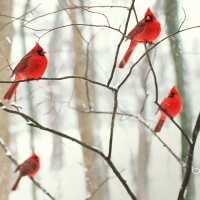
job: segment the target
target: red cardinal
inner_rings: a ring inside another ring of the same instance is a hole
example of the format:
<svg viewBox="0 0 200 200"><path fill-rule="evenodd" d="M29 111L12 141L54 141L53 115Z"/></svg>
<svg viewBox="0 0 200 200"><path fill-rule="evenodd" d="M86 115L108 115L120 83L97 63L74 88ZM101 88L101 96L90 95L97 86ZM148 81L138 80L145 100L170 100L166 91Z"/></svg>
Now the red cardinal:
<svg viewBox="0 0 200 200"><path fill-rule="evenodd" d="M19 176L14 185L12 188L12 190L16 190L17 187L19 182L22 177L28 175L29 177L33 177L38 171L40 168L40 160L38 156L33 152L31 157L30 157L21 164L19 165L15 171L15 172L19 170L20 173Z"/></svg>
<svg viewBox="0 0 200 200"><path fill-rule="evenodd" d="M178 114L179 114L182 109L182 102L179 94L176 88L176 86L174 86L170 91L167 98L166 98L162 101L161 106L164 110L166 110L168 114L172 117L174 117ZM160 115L161 115L159 120L154 130L154 132L160 132L161 129L167 117L167 116L161 109L160 111Z"/></svg>
<svg viewBox="0 0 200 200"><path fill-rule="evenodd" d="M36 79L41 78L46 69L47 65L48 62L46 57L44 54L46 53L41 46L37 43L36 44L32 50L23 57L12 72L11 78L12 77L15 75L15 81L19 80L30 79ZM5 100L10 100L14 94L18 85L19 85L19 81L18 83L12 83L12 84L8 90L4 97Z"/></svg>
<svg viewBox="0 0 200 200"><path fill-rule="evenodd" d="M160 23L159 23L150 9L151 8L148 8L143 19L135 26L127 36L127 38L131 38L131 42L128 49L125 54L119 65L119 68L124 68L128 61L134 49L138 43L142 43L146 42L150 43L156 39L159 35L161 31L161 28Z"/></svg>

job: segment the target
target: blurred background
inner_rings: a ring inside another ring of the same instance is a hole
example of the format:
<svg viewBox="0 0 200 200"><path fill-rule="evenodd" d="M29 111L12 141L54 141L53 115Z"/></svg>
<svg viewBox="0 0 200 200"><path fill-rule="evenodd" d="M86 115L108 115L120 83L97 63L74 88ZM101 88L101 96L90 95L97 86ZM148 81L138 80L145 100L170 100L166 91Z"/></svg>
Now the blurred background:
<svg viewBox="0 0 200 200"><path fill-rule="evenodd" d="M0 80L10 80L11 70L9 66L13 69L24 55L31 50L40 37L39 43L44 49L49 62L48 67L43 77L55 78L73 75L82 76L106 84L110 77L117 48L122 36L118 31L103 26L108 26L107 18L111 27L124 31L128 10L133 1L105 0L100 1L92 0L86 2L81 0L60 0L42 1L9 0L0 2ZM154 80L146 56L134 67L131 75L119 90L118 95L118 108L117 112L125 114L116 116L114 129L113 148L111 159L133 192L139 200L176 200L181 186L183 173L182 167L157 138L152 133L150 129L146 127L136 118L141 115L150 128L154 128L160 115L155 115L157 108L155 104L155 89ZM127 200L131 199L121 183L103 159L95 153L90 151L71 141L41 130L27 126L26 121L20 117L0 111L0 137L4 140L14 157L21 163L31 155L33 149L41 160L41 168L35 178L39 183L57 199L62 200L68 199L79 200L89 199L94 200ZM21 111L29 115L43 125L59 131L100 149L107 155L110 135L111 120L114 102L113 93L105 87L92 84L81 79L66 79L57 81L50 80L32 81L28 83L20 83L15 98L11 100L22 107ZM199 28L194 28L175 35L165 40L150 52L151 60L158 80L159 103L165 98L172 87L176 84L183 101L183 109L181 114L174 119L190 137L200 109L200 95L199 91L200 83L200 53ZM199 14L200 1L172 0L164 1L147 0L134 2L138 20L142 19L148 7L153 11L157 19L161 24L162 31L156 42L177 31L186 16L182 29L199 26ZM0 147L0 200L14 200L18 199L37 200L50 199L44 192L39 189L26 177L22 178L18 188L15 192L10 190L19 173L14 173L15 167ZM185 162L188 154L188 144L176 126L168 119L159 135L169 148ZM116 68L111 85L116 86L123 80L129 72L131 67L145 51L144 45L138 45L133 53L129 62L123 70ZM200 174L192 174L186 197L187 200L200 200ZM193 167L200 169L200 142L197 138L194 154ZM129 42L123 42L120 48L117 65L128 47ZM1 101L10 84L0 83L0 90ZM137 24L133 11L129 23L127 33ZM3 101L5 105L13 109L8 101ZM82 111L95 111L104 113L86 113ZM62 9L75 6L79 6L72 9ZM137 117L126 116L130 114Z"/></svg>

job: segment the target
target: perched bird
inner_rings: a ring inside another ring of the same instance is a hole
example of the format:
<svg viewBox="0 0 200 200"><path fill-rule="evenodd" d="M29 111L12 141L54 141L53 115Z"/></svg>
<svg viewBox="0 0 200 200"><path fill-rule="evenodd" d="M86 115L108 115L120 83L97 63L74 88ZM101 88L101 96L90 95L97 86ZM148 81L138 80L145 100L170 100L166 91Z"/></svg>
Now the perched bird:
<svg viewBox="0 0 200 200"><path fill-rule="evenodd" d="M46 56L44 54L46 53L41 46L37 43L36 44L32 50L23 57L12 72L11 78L12 77L15 75L15 81L19 80L30 79L36 79L41 78L45 71L47 67L47 63L48 63ZM10 100L13 96L19 84L19 82L17 83L12 83L12 84L8 90L4 97L5 100Z"/></svg>
<svg viewBox="0 0 200 200"><path fill-rule="evenodd" d="M174 86L170 91L167 98L166 98L162 101L161 106L171 117L174 117L181 112L182 108L182 101L180 96L177 90L176 86ZM160 118L154 130L154 132L160 132L161 129L167 117L167 116L163 111L159 109L160 111Z"/></svg>
<svg viewBox="0 0 200 200"><path fill-rule="evenodd" d="M127 38L131 39L131 41L129 47L120 63L118 67L120 68L124 68L128 61L134 49L138 43L146 43L144 42L150 43L156 39L159 35L161 31L161 27L159 22L157 20L152 11L148 8L143 19L135 26L127 36Z"/></svg>
<svg viewBox="0 0 200 200"><path fill-rule="evenodd" d="M19 174L18 178L15 183L13 187L12 186L12 190L16 190L17 187L21 178L24 176L28 175L29 177L33 177L38 171L40 168L40 160L38 156L33 152L31 157L30 157L21 164L19 165L15 171L15 172L19 170Z"/></svg>

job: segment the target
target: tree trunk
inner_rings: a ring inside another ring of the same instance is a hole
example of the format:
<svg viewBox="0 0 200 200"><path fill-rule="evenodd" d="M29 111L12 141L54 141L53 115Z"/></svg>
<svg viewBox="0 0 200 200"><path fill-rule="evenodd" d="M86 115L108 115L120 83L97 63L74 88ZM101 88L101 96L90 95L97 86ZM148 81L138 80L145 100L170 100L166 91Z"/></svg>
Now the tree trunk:
<svg viewBox="0 0 200 200"><path fill-rule="evenodd" d="M147 129L143 126L145 125L141 124L140 127L139 143L138 156L138 160L137 181L137 197L138 199L147 200L148 198L148 168L149 160L150 144L148 141L147 137L152 137L147 133Z"/></svg>
<svg viewBox="0 0 200 200"><path fill-rule="evenodd" d="M90 197L93 193L99 186L107 177L107 173L106 168L101 158L96 154L84 148L83 149L83 153L84 163L87 170L86 171L87 189L88 193L87 197ZM75 55L74 60L74 75L86 76L87 72L87 57L86 53L87 49L87 43L84 42L81 36L81 32L79 27L73 27L74 55ZM96 121L95 115L85 114L78 111L77 113L78 121L78 125L82 141L87 144L92 145L90 146L95 146L99 144L97 141L99 141L98 137L95 133L96 129L94 129L95 119ZM86 110L90 109L90 104L89 99L91 99L92 103L95 104L95 98L94 91L92 91L90 87L88 87L86 82L82 80L78 79L74 79L75 94L76 104L76 108L79 110ZM96 200L109 199L107 183L89 200ZM74 10L70 10L71 19L73 20L73 23L77 23L77 17ZM89 67L93 67L92 66L91 62ZM90 97L88 100L88 92Z"/></svg>
<svg viewBox="0 0 200 200"><path fill-rule="evenodd" d="M52 39L50 40L49 49L52 50L52 55L50 51L48 57L49 64L48 65L50 66L47 71L48 71L48 77L55 77L56 72L56 68L58 64L57 60L53 54L55 49L56 50L59 49L60 43L58 43L62 40L59 40L62 30L57 30L52 32ZM63 150L63 146L59 144L62 144L62 138L56 135L53 135L53 140L54 146L53 144L52 164L52 168L56 170L62 168L63 164L62 156ZM61 117L57 116L57 114L59 111L56 109L59 107L55 106L52 110L49 115L49 121L51 124L53 119L53 125L56 130L57 130L60 125ZM56 16L54 23L54 27L56 27L57 23L58 25L62 19L61 18L61 12L59 12ZM49 106L49 110L51 110L52 106L52 102L56 102L57 102L57 98L56 100L57 95L53 95L49 94L50 97L51 95L51 100L53 101L48 104ZM58 89L59 87L59 82L52 82L50 87L52 87L52 89ZM59 5L57 9L61 8L59 7ZM55 118L56 115L57 117Z"/></svg>
<svg viewBox="0 0 200 200"><path fill-rule="evenodd" d="M143 124L139 123L139 138L138 153L137 164L138 162L137 169L137 198L140 199L144 200L148 200L149 193L148 192L148 185L149 181L148 180L149 159L150 153L151 142L152 135L148 133L150 132L148 130ZM140 105L142 110L140 114L144 120L148 115L148 111L147 92L148 88L146 80L152 77L150 69L145 67L140 69L140 73L139 75L141 78L141 82L142 88L144 92L144 96L142 98L139 94L138 101L138 105ZM145 66L149 62L146 58L143 62Z"/></svg>
<svg viewBox="0 0 200 200"><path fill-rule="evenodd" d="M7 59L8 60L9 60L11 47L11 43L13 35L13 28L12 23L2 29L0 32L0 64L1 71L0 76L0 80L9 80L10 72L10 70L5 70L8 65ZM4 150L0 150L0 170L1 174L0 183L0 199L3 200L7 200L10 189L10 167L11 163L9 159L5 156ZM8 128L9 126L9 121L8 114L5 112L0 112L0 129L1 131L0 136L8 145L10 140ZM11 16L12 14L12 1L10 0L6 0L8 1L0 1L0 11L1 15L4 15L3 14ZM9 84L1 84L0 90L0 94L1 98L2 99L7 90L9 86ZM6 24L11 21L11 18L4 17L0 16L0 28L4 26Z"/></svg>
<svg viewBox="0 0 200 200"><path fill-rule="evenodd" d="M184 63L184 58L182 55L180 45L181 47L181 42L179 38L179 35L175 35L175 39L171 37L169 38L172 55L173 60L176 74L178 90L180 93L182 99L183 107L184 108L180 115L181 119L181 127L189 137L191 134L191 123L192 125L191 119L192 113L191 115L190 96L186 94L188 89L187 84L187 69L183 67L185 62ZM172 8L171 5L177 4L177 2L173 0L168 0L170 1L165 1L165 10L167 11L166 16L167 33L168 35L178 30L180 24L178 20L179 16L178 15L178 7L177 5ZM187 158L188 150L189 145L188 144L184 137L182 137L182 160L185 162ZM194 189L194 181L191 176L189 187L187 191L187 195L186 199L195 199L194 194L195 196Z"/></svg>

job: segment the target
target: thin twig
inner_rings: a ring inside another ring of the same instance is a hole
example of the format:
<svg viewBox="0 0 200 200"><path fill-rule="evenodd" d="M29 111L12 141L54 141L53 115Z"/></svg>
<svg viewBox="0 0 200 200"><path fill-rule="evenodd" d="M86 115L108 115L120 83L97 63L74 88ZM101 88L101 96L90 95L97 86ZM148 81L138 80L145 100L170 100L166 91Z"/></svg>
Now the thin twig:
<svg viewBox="0 0 200 200"><path fill-rule="evenodd" d="M11 71L13 71L13 70L10 64L8 59L5 55L3 51L0 49L1 54L2 54L5 59L7 63L9 68L10 68Z"/></svg>
<svg viewBox="0 0 200 200"><path fill-rule="evenodd" d="M185 167L185 163L171 150L172 149L167 146L169 145L165 145L167 144L156 134L154 134L154 131L152 128L151 129L147 123L145 123L144 119L143 119L139 116L138 118L140 122L144 125L150 130L151 130L151 132L155 135L153 136L157 137L158 140L162 143L164 147L168 149L168 150L175 158L181 165L184 169Z"/></svg>
<svg viewBox="0 0 200 200"><path fill-rule="evenodd" d="M84 10L91 13L96 14L98 14L103 16L107 19L106 20L109 27L110 25L108 18L105 14L97 12L91 11L85 8L82 9Z"/></svg>
<svg viewBox="0 0 200 200"><path fill-rule="evenodd" d="M163 145L175 158L181 165L184 169L186 164L172 151L172 150L159 136L154 133L154 131L144 119L139 115L135 115L128 113L123 112L123 113L116 112L116 115L127 116L127 117L131 117L135 118L147 128L151 131L154 136L157 137L157 138ZM80 111L87 114L108 114L112 115L113 113L114 112L102 111Z"/></svg>
<svg viewBox="0 0 200 200"><path fill-rule="evenodd" d="M168 150L175 158L181 165L184 169L186 168L186 164L170 149L172 148L169 148L161 138L156 134L154 134L155 138L156 136L158 140L162 143L164 147L166 147ZM152 131L153 133L153 130Z"/></svg>
<svg viewBox="0 0 200 200"><path fill-rule="evenodd" d="M114 91L114 103L112 115L111 126L110 133L109 148L108 159L111 159L112 149L113 138L114 130L115 120L118 104L118 91Z"/></svg>
<svg viewBox="0 0 200 200"><path fill-rule="evenodd" d="M44 37L47 34L55 30L68 27L75 26L86 26L91 27L102 28L106 28L117 31L118 32L122 34L124 33L122 32L121 32L119 28L115 28L107 25L102 25L92 24L76 23L71 23L73 24L69 24L56 27L49 29L34 29L36 28L29 27L25 25L22 27L24 27L31 30L38 32L47 31L40 36L36 36L39 38L40 38Z"/></svg>
<svg viewBox="0 0 200 200"><path fill-rule="evenodd" d="M117 49L115 55L113 67L111 72L110 77L108 81L107 86L110 86L110 84L113 78L116 67L117 61L118 56L120 47L125 37L127 30L130 19L131 12L134 6L135 0L133 0L129 10L125 26L124 32L120 41L117 47Z"/></svg>
<svg viewBox="0 0 200 200"><path fill-rule="evenodd" d="M145 93L145 97L143 101L142 106L140 110L140 115L142 115L143 111L144 111L147 99L149 95L148 93Z"/></svg>
<svg viewBox="0 0 200 200"><path fill-rule="evenodd" d="M89 51L90 43L87 44L86 60L86 64L85 77L88 78L89 63ZM89 91L89 86L87 81L86 83L86 95L89 109L91 110L92 108L91 107L91 103Z"/></svg>
<svg viewBox="0 0 200 200"><path fill-rule="evenodd" d="M85 38L82 34L78 26L74 26L81 39L87 44L86 51L86 62L85 77L88 78L88 74L89 62L89 44L90 44ZM91 109L90 99L89 90L88 82L86 81L85 85L86 89L86 96L87 100L86 100L88 104L88 108ZM71 15L68 10L65 10L65 11L70 18L72 23L76 23L76 19L73 17ZM59 0L60 4L60 5L63 9L64 7L62 4L60 0ZM66 4L68 5L67 1ZM76 7L75 4L74 7ZM71 10L70 10L71 12L73 11Z"/></svg>
<svg viewBox="0 0 200 200"><path fill-rule="evenodd" d="M154 70L151 62L147 48L146 43L144 45L146 53L148 54L146 54L149 64L150 68L152 72L154 79L155 88L156 92L155 99L156 103L158 100L158 89L157 78Z"/></svg>
<svg viewBox="0 0 200 200"><path fill-rule="evenodd" d="M146 104L147 99L149 95L147 92L147 80L149 76L151 69L149 69L144 80L144 87L145 97L144 101L140 110L140 114L141 116L143 112Z"/></svg>
<svg viewBox="0 0 200 200"><path fill-rule="evenodd" d="M90 64L89 61L90 61L89 58L90 45L93 39L94 39L96 35L95 33L87 44L86 60L86 64L85 77L88 78L89 64ZM90 110L92 109L91 104L91 102L89 93L89 89L88 80L86 83L86 94L87 98L88 106Z"/></svg>
<svg viewBox="0 0 200 200"><path fill-rule="evenodd" d="M183 7L182 7L184 14L184 18L178 29L179 32L186 19L186 13Z"/></svg>
<svg viewBox="0 0 200 200"><path fill-rule="evenodd" d="M39 32L43 31L47 31L45 33L40 36L36 36L39 38L43 37L45 35L50 32L61 28L65 28L71 26L88 26L100 28L108 28L118 32L122 34L124 38L126 37L122 31L118 28L119 29L110 26L104 25L87 24L68 24L66 25L65 25L57 27L50 29L35 29L30 27L24 26L25 27L31 30ZM148 52L155 48L158 45L162 42L170 37L182 32L193 29L198 28L200 28L200 26L194 26L192 27L186 28L181 30L177 30L177 31L167 36L158 42L154 44L155 45L151 47L148 51ZM118 54L119 49L117 47L117 53L115 57L115 60ZM146 51L144 56L144 54L138 59L140 59L146 55ZM117 46L121 45L121 41L120 44Z"/></svg>
<svg viewBox="0 0 200 200"><path fill-rule="evenodd" d="M73 9L85 9L100 8L118 8L129 9L128 7L122 6L79 6L73 5L75 6L64 7L61 9L51 12L41 15L30 20L25 23L25 25L26 25L31 22L38 19L38 18L42 18L49 15L58 13L59 12L66 10Z"/></svg>
<svg viewBox="0 0 200 200"><path fill-rule="evenodd" d="M17 18L16 18L13 20L9 22L2 27L1 26L0 31L4 28L11 23L12 23L17 20L19 20L26 15L33 12L35 10L39 7L41 3L39 3L36 7L28 12ZM1 15L0 14L0 16L1 16ZM12 17L11 16L11 18L12 18Z"/></svg>
<svg viewBox="0 0 200 200"><path fill-rule="evenodd" d="M134 5L133 9L135 16L136 22L138 23L139 22L135 8L135 7Z"/></svg>
<svg viewBox="0 0 200 200"><path fill-rule="evenodd" d="M100 82L96 81L80 76L72 75L74 76L67 76L56 78L52 78L44 77L37 79L26 79L22 80L8 81L0 81L0 83L10 83L25 82L35 81L44 80L53 80L51 81L60 80L71 79L73 78L82 79L91 83L102 86L103 87L105 87L109 89L110 90L115 91L116 89L114 87L110 86L108 87L107 85Z"/></svg>
<svg viewBox="0 0 200 200"><path fill-rule="evenodd" d="M79 35L85 43L89 43L87 41L83 36L77 25L74 26ZM64 9L66 10L64 10L70 18L72 23L75 24L76 24L76 21L71 15L68 11L69 10ZM59 0L61 7L63 7L61 4L61 3ZM67 1L66 4L68 4ZM75 4L74 7L76 7Z"/></svg>

